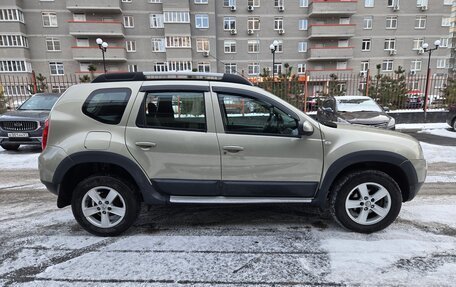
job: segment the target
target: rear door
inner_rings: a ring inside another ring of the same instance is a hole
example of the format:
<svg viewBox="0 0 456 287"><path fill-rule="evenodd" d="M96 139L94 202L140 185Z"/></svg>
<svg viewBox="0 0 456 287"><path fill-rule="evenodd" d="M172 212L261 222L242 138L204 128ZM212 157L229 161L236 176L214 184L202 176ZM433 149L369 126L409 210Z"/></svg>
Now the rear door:
<svg viewBox="0 0 456 287"><path fill-rule="evenodd" d="M194 85L181 85L177 84L143 86L133 108L126 131L127 146L129 151L145 171L158 191L172 195L218 195L218 184L221 178L221 170L220 155L213 116L212 103L207 82L200 82Z"/></svg>

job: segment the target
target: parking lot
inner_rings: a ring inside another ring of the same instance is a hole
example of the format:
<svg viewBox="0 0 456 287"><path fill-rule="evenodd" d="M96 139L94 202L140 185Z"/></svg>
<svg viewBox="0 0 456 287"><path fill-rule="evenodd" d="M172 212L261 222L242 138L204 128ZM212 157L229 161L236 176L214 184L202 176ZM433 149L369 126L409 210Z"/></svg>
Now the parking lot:
<svg viewBox="0 0 456 287"><path fill-rule="evenodd" d="M419 196L413 202L405 203L397 221L384 231L369 235L358 234L344 231L327 215L301 205L215 206L144 206L139 219L124 236L112 238L95 237L82 230L73 218L70 207L56 209L56 198L40 184L36 167L37 150L22 149L19 153L0 151L0 168L2 172L0 183L0 286L306 286L454 286L456 265L456 156L455 140L450 132L442 131L446 141L429 133L422 144L429 166L428 179ZM433 144L433 140L439 141L439 145Z"/></svg>

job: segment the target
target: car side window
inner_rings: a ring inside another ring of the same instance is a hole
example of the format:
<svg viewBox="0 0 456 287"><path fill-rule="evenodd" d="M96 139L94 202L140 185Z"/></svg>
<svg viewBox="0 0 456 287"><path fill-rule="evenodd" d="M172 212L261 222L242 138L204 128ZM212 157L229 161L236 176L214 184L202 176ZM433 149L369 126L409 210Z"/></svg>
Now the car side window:
<svg viewBox="0 0 456 287"><path fill-rule="evenodd" d="M219 103L226 132L231 133L266 135L271 135L294 136L298 135L298 121L287 113L267 102L257 99L239 95L223 94L218 94Z"/></svg>
<svg viewBox="0 0 456 287"><path fill-rule="evenodd" d="M93 91L89 96L84 103L82 107L82 112L86 115L98 121L106 124L110 124L114 125L119 124L123 115L131 94L131 90L127 88L110 88L108 89L101 89Z"/></svg>
<svg viewBox="0 0 456 287"><path fill-rule="evenodd" d="M146 128L157 128L196 131L207 131L204 92L166 91L168 92L150 92L146 94L137 120L137 125Z"/></svg>

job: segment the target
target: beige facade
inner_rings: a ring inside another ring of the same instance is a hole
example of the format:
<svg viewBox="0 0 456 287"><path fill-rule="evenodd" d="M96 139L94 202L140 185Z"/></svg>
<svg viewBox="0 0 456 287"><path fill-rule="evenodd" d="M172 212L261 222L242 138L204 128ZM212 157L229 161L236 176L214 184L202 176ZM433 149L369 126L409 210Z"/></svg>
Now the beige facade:
<svg viewBox="0 0 456 287"><path fill-rule="evenodd" d="M275 57L278 70L286 62L293 66L295 73L309 73L358 72L381 65L383 72L391 72L401 66L406 70L424 74L427 64L427 58L420 48L423 42L433 43L437 39L442 40L442 47L433 53L431 68L434 73L447 73L454 60L454 31L450 32L452 0L358 0L327 0L96 0L1 0L0 8L0 73L27 73L34 70L45 75L56 74L88 74L87 67L91 64L97 66L97 72L103 72L102 55L95 41L99 37L109 44L106 54L106 63L108 71L156 71L193 70L219 72L235 72L248 76L255 76L272 66L272 57L269 46L276 39L280 43Z"/></svg>

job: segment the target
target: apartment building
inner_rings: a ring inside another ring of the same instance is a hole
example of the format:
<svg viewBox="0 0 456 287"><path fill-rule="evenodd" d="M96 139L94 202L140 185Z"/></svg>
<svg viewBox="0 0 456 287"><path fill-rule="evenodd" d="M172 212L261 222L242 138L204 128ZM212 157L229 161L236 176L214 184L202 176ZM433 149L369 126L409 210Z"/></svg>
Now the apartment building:
<svg viewBox="0 0 456 287"><path fill-rule="evenodd" d="M97 67L96 73L103 72L102 53L95 41L101 37L108 45L105 55L107 71L192 71L239 73L252 77L259 75L263 69L272 69L272 55L269 46L274 40L278 41L274 71L279 73L286 62L291 65L295 73L317 75L321 73L343 72L364 73L380 64L382 72L391 72L400 66L412 73L424 73L427 65L427 55L420 47L426 41L432 46L435 40L440 39L442 44L433 54L431 68L434 73L447 73L450 65L452 41L450 34L452 0L244 0L0 0L0 73L17 74L29 73L33 70L44 75L87 74L90 64Z"/></svg>

